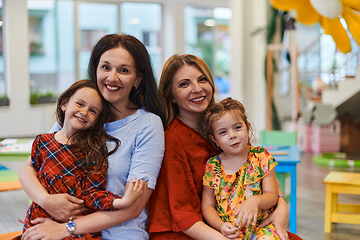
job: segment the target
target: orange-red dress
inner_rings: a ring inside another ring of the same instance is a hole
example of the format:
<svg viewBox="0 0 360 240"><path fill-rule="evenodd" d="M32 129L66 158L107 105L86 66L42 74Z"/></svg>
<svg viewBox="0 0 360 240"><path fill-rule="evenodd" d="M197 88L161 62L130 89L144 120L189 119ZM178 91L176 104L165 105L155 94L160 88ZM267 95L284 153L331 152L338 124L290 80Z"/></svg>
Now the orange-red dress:
<svg viewBox="0 0 360 240"><path fill-rule="evenodd" d="M157 182L156 187L150 199L149 210L149 227L150 239L192 239L184 234L182 231L186 230L199 221L203 221L201 210L202 178L207 160L218 153L216 149L201 135L197 132L184 124L181 120L175 118L172 123L168 125L165 131L165 151L162 165Z"/></svg>

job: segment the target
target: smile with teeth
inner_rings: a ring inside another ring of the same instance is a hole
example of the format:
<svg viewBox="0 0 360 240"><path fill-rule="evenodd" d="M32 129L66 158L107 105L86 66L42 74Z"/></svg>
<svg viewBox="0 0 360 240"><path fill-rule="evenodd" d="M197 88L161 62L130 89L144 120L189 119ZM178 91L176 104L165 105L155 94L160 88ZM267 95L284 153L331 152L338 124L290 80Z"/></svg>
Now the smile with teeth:
<svg viewBox="0 0 360 240"><path fill-rule="evenodd" d="M110 90L117 90L121 88L119 87L115 87L107 85L105 85L106 88Z"/></svg>
<svg viewBox="0 0 360 240"><path fill-rule="evenodd" d="M75 116L74 117L81 122L85 123L87 122L83 119L79 117Z"/></svg>
<svg viewBox="0 0 360 240"><path fill-rule="evenodd" d="M189 101L195 102L199 102L205 99L204 95L203 97L195 98L196 99L192 99Z"/></svg>

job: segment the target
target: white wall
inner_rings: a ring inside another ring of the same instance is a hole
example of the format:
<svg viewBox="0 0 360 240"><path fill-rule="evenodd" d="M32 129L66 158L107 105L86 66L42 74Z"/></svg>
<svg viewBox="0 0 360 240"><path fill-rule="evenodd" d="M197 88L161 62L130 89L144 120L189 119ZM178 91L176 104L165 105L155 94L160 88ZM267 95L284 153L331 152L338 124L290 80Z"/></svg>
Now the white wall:
<svg viewBox="0 0 360 240"><path fill-rule="evenodd" d="M251 1L235 0L218 1L214 0L201 0L197 1L189 0L161 0L157 1L147 0L145 2L160 2L163 7L163 62L174 53L183 54L185 50L184 35L183 7L188 4L195 6L206 7L220 5L232 8L232 19L230 25L230 31L232 42L231 90L231 96L244 103L249 115L251 123L255 126L256 130L266 129L266 87L264 75L264 63L266 48L266 38L264 33L251 38L250 33L259 27L266 26L266 7L268 3L266 0L255 0ZM28 43L27 25L28 17L26 6L26 0L3 0L4 24L4 54L8 63L6 67L6 77L10 95L10 107L0 107L0 138L10 137L33 136L37 134L49 131L55 121L55 103L42 106L30 106L29 98Z"/></svg>
<svg viewBox="0 0 360 240"><path fill-rule="evenodd" d="M244 104L250 120L254 128L256 137L258 131L266 129L266 86L264 70L266 51L266 33L260 34L252 37L251 32L260 27L265 27L267 24L267 7L268 1L264 0L242 1L232 0L232 17L231 28L232 48L233 58L232 56L231 79L231 93L232 97L240 101Z"/></svg>
<svg viewBox="0 0 360 240"><path fill-rule="evenodd" d="M28 22L28 11L26 7L26 0L3 0L3 7L4 48L5 68L5 76L8 95L10 99L10 106L0 108L0 138L8 137L29 136L34 136L39 133L46 132L50 129L54 122L51 116L55 111L55 105L51 105L42 107L31 107L29 103L30 92L29 75Z"/></svg>

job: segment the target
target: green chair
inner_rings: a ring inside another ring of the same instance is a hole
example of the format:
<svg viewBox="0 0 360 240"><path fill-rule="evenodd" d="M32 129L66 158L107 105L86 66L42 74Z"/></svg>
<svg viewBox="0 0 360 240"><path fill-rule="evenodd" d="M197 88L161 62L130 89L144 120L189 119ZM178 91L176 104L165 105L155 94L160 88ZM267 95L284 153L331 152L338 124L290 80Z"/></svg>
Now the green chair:
<svg viewBox="0 0 360 240"><path fill-rule="evenodd" d="M288 146L297 145L297 133L295 132L287 132L279 130L264 130L260 131L260 142L259 140L260 145L267 146L267 145L276 146ZM279 182L281 188L284 194L285 194L285 182L286 178L290 176L290 173L276 173L276 176ZM288 202L290 197L290 196L286 195L285 197Z"/></svg>

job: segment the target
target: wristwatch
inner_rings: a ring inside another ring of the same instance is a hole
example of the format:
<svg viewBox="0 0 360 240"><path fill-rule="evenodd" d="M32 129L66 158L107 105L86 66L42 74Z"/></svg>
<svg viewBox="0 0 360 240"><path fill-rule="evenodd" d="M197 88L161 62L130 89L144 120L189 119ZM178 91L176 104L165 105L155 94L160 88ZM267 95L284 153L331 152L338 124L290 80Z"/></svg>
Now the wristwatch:
<svg viewBox="0 0 360 240"><path fill-rule="evenodd" d="M287 202L284 196L280 194L278 194L278 197L281 198L286 202Z"/></svg>
<svg viewBox="0 0 360 240"><path fill-rule="evenodd" d="M74 221L71 220L70 219L66 225L67 228L71 234L72 235L74 235L75 227L76 225Z"/></svg>

